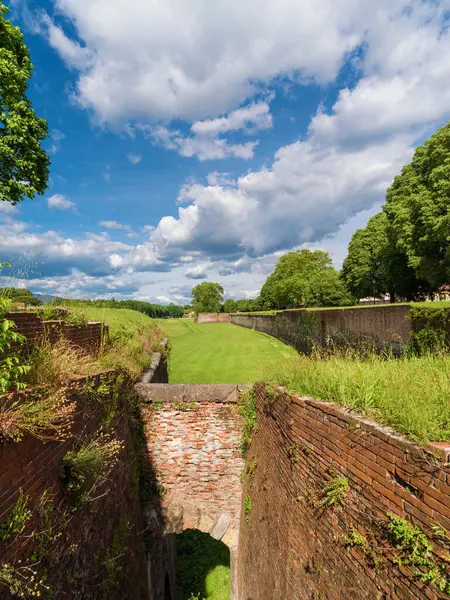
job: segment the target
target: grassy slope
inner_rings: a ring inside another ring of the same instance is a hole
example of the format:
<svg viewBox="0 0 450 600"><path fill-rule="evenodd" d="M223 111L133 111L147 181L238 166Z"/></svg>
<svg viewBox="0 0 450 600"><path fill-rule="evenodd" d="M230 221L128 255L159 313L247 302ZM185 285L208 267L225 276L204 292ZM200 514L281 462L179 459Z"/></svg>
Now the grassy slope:
<svg viewBox="0 0 450 600"><path fill-rule="evenodd" d="M421 443L450 440L450 356L429 356L387 360L375 356L365 361L349 356L333 356L327 359L316 358L312 359L302 356L275 366L267 375L268 379L285 386L290 390L303 395L338 403L356 409L391 426L396 430Z"/></svg>
<svg viewBox="0 0 450 600"><path fill-rule="evenodd" d="M83 306L82 311L91 321L102 321L110 327L110 338L111 344L106 353L99 357L103 365L109 368L118 368L125 371L134 379L138 378L143 371L150 366L152 353L160 349L160 344L163 338L163 334L156 321L137 311L126 309L114 309Z"/></svg>
<svg viewBox="0 0 450 600"><path fill-rule="evenodd" d="M191 319L171 319L158 322L169 338L170 346L170 383L251 383L264 377L264 372L273 361L279 362L298 355L294 349L273 338L257 332L226 323L195 324Z"/></svg>

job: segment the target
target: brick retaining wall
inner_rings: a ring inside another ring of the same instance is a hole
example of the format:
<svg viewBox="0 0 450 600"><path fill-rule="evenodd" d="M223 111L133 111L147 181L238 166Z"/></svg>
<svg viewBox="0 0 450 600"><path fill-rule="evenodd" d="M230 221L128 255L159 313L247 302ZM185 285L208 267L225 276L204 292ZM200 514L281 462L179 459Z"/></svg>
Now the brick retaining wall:
<svg viewBox="0 0 450 600"><path fill-rule="evenodd" d="M231 315L231 323L265 333L277 338L309 355L314 345L325 347L334 344L348 346L364 344L375 344L380 347L390 347L396 352L409 341L411 330L411 322L409 318L410 307L406 305L388 305L363 308L322 310L288 310L279 312L274 315L253 315L239 314Z"/></svg>
<svg viewBox="0 0 450 600"><path fill-rule="evenodd" d="M32 561L40 577L45 573L55 598L65 597L69 600L97 600L101 597L135 600L141 598L141 585L145 580L145 567L141 538L142 526L137 489L133 484L135 458L130 419L123 410L112 425L115 439L124 441L125 446L108 482L98 491L96 500L88 503L74 513L69 511L60 477L63 456L76 444L80 437L89 439L104 423L102 403L85 397L79 387L68 394L76 403L76 417L67 439L60 441L44 441L27 434L20 442L0 443L0 523L5 522L14 506L21 489L27 497L32 516L24 531L16 540L0 541L0 567L6 563L19 567L26 564L32 551L38 554ZM117 580L111 588L105 564L117 529L124 520L130 522L130 534L126 541L127 559L118 560ZM61 535L46 542L46 551L52 552L52 558L43 563L33 535L52 526L51 535L57 535L57 520L65 510L68 521ZM55 521L45 524L39 519L37 506L44 493L50 496ZM0 580L0 599L13 599ZM110 372L88 379L94 384L102 377L109 377ZM4 403L8 396L2 396L0 402Z"/></svg>
<svg viewBox="0 0 450 600"><path fill-rule="evenodd" d="M262 385L257 385L258 429L248 454L247 465L252 465L252 474L246 474L243 497L251 499L251 512L241 524L239 558L240 600L326 599L331 600L432 600L449 597L432 584L420 582L413 569L395 565L384 531L389 511L419 526L432 539L431 525L437 523L450 533L450 444L437 444L431 448L436 456L401 437L336 405L281 393L275 397ZM338 476L347 477L350 489L341 506L319 508L326 484ZM345 540L352 525L367 538L369 545L365 552L362 546L347 547ZM434 550L441 554L448 553L448 545L433 538Z"/></svg>

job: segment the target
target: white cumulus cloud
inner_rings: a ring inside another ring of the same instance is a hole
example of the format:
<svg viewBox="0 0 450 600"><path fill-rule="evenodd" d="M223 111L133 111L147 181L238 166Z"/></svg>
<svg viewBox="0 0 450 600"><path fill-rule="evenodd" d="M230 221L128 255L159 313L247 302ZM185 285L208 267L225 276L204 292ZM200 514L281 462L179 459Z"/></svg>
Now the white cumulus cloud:
<svg viewBox="0 0 450 600"><path fill-rule="evenodd" d="M48 207L52 209L65 210L73 209L77 205L61 194L54 194L47 199Z"/></svg>

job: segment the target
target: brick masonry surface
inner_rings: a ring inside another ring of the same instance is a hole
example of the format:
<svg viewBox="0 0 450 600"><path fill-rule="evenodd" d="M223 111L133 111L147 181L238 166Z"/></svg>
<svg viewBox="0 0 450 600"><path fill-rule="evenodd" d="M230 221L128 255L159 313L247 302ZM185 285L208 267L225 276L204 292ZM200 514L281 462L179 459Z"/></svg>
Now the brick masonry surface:
<svg viewBox="0 0 450 600"><path fill-rule="evenodd" d="M372 341L381 346L391 346L394 352L409 341L411 330L411 322L409 318L409 306L403 305L387 305L363 308L323 310L312 311L306 310L289 310L280 312L274 315L231 315L231 322L237 325L269 334L279 339L305 353L309 354L314 343L324 347L331 340L336 343L349 344Z"/></svg>
<svg viewBox="0 0 450 600"><path fill-rule="evenodd" d="M230 322L230 315L227 313L201 313L197 316L196 323L207 323L226 322Z"/></svg>
<svg viewBox="0 0 450 600"><path fill-rule="evenodd" d="M180 531L191 528L211 533L230 547L236 546L241 502L241 488L240 477L243 466L240 450L240 439L242 431L242 421L236 406L236 386L153 386L153 403L144 407L143 412L147 441L147 452L163 491L162 507L166 520L166 531ZM220 391L213 394L216 387Z"/></svg>
<svg viewBox="0 0 450 600"><path fill-rule="evenodd" d="M66 324L62 321L45 321L39 317L38 313L26 311L6 313L5 318L14 322L16 326L15 331L25 337L29 345L33 345L41 342L46 338L50 343L54 343L60 339L68 340L85 351L91 353L95 353L99 351L104 337L108 335L108 326L98 322L93 322L81 327Z"/></svg>
<svg viewBox="0 0 450 600"><path fill-rule="evenodd" d="M450 464L448 460L449 444L436 444L432 454L373 422L361 418L334 404L288 395L281 390L279 395L267 394L264 385L257 384L258 430L254 437L247 459L253 470L245 476L243 496L251 498L251 513L241 523L239 549L239 578L240 600L419 600L432 600L449 597L432 585L419 582L411 569L395 565L384 533L389 511L421 527L432 540L430 526L437 523L450 532ZM326 484L338 475L348 478L349 490L341 506L319 508ZM367 555L360 546L348 547L344 538L352 525L366 537L376 554ZM433 538L434 551L442 555L449 551ZM374 558L379 566L373 568Z"/></svg>
<svg viewBox="0 0 450 600"><path fill-rule="evenodd" d="M40 576L45 573L55 599L79 600L120 599L141 600L142 584L146 580L142 549L142 521L137 491L133 484L133 471L136 461L132 439L131 423L124 409L110 427L116 439L124 442L119 462L111 473L109 481L98 491L98 498L74 513L70 512L60 478L63 456L81 439L89 439L103 424L102 405L94 400L88 400L79 392L72 390L69 397L76 402L75 423L64 441L46 441L27 435L19 442L0 443L0 523L5 522L17 500L20 490L28 497L33 517L17 540L0 541L0 567L5 563L17 565L26 563L32 551L36 551L33 535L48 528L39 517L37 507L43 494L47 494L55 511L53 524L67 520L61 535L47 542L45 548L52 553L44 561L32 559ZM126 541L127 558L118 559L116 581L111 587L105 565L117 528L125 522L130 522L130 531ZM14 597L0 584L0 600L9 600ZM6 401L10 395L0 397L0 405ZM89 379L99 382L100 375Z"/></svg>

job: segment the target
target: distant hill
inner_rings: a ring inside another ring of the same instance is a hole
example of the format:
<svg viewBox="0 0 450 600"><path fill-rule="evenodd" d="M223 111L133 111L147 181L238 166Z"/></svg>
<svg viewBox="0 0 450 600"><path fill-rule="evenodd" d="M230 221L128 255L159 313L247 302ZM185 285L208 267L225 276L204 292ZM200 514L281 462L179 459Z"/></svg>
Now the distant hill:
<svg viewBox="0 0 450 600"><path fill-rule="evenodd" d="M53 299L55 298L55 296L47 294L35 293L33 295L43 302L45 304L49 302Z"/></svg>

